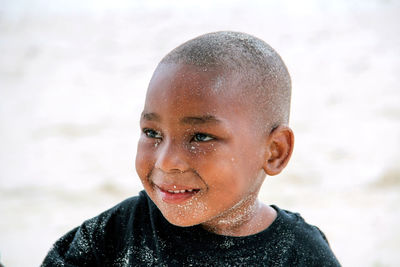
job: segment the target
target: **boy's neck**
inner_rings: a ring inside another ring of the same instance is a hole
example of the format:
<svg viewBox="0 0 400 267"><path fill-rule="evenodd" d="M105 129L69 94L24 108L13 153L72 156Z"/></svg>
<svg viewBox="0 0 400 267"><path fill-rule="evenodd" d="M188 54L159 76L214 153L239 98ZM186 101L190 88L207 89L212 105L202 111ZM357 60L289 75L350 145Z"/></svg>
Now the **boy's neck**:
<svg viewBox="0 0 400 267"><path fill-rule="evenodd" d="M202 224L203 228L218 235L235 236L246 236L258 233L269 227L275 219L277 215L276 211L271 207L260 202L255 196L243 200L230 209L228 212L212 220Z"/></svg>

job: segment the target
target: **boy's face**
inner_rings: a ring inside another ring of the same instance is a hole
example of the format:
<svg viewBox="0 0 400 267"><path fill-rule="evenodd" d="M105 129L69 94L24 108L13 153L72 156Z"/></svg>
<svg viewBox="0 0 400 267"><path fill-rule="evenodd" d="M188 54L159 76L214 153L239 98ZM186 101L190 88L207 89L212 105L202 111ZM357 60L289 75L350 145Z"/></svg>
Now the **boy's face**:
<svg viewBox="0 0 400 267"><path fill-rule="evenodd" d="M158 67L150 83L140 124L142 131L138 146L136 161L136 169L146 191L168 221L175 225L184 226L203 224L228 217L230 213L240 214L237 209L244 209L240 202L245 199L255 199L265 176L263 166L265 159L265 144L267 137L253 122L254 111L249 100L239 96L240 88L234 75L221 73L216 70L181 64L165 64Z"/></svg>

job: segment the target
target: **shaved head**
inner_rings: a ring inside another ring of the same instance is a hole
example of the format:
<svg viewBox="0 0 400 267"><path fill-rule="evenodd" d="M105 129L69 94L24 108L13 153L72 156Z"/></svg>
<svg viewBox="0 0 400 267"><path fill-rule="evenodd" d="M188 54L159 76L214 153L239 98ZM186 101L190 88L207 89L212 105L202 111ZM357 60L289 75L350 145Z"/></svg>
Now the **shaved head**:
<svg viewBox="0 0 400 267"><path fill-rule="evenodd" d="M256 124L268 129L269 131L278 126L288 124L290 110L291 84L290 76L286 67L283 61L277 52L265 42L253 36L244 33L224 31L202 35L186 42L173 50L163 58L158 67L165 64L184 64L196 66L203 71L212 70L218 70L225 75L219 77L216 83L230 82L233 80L240 85L241 91L238 96L247 102L249 109L256 111L254 118Z"/></svg>

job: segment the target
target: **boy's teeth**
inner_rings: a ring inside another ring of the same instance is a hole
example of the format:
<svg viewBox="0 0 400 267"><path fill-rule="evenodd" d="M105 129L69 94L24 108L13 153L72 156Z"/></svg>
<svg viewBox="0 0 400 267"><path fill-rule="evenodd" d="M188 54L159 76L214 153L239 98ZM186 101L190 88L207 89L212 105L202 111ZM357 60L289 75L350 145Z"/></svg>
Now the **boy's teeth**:
<svg viewBox="0 0 400 267"><path fill-rule="evenodd" d="M189 192L193 192L193 189L190 189L186 190L167 190L167 192L172 193L182 193Z"/></svg>

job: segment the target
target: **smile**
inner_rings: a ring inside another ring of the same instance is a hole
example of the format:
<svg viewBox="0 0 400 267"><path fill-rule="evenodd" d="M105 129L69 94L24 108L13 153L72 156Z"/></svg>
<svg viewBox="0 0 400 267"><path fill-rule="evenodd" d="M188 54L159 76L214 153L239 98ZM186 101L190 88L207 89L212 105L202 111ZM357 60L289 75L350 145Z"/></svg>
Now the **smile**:
<svg viewBox="0 0 400 267"><path fill-rule="evenodd" d="M200 191L200 189L192 188L180 188L177 186L158 186L156 185L155 187L163 201L169 204L179 204L190 199Z"/></svg>
<svg viewBox="0 0 400 267"><path fill-rule="evenodd" d="M176 194L180 193L191 192L198 190L196 189L188 189L186 190L167 190L168 193L172 193Z"/></svg>

